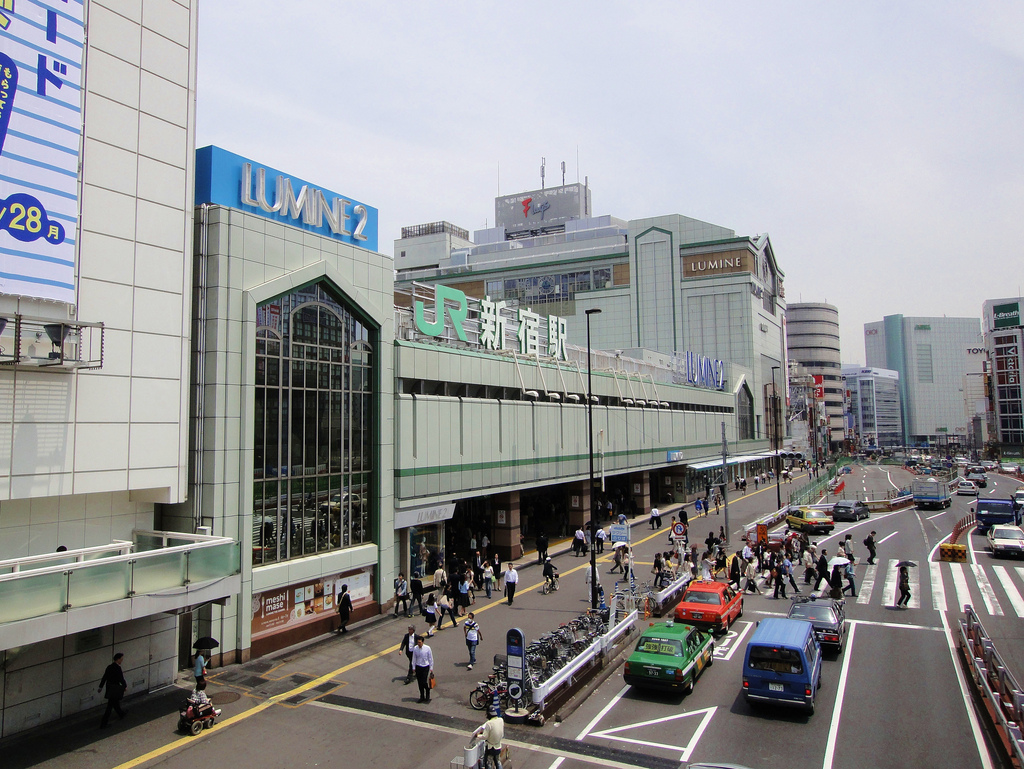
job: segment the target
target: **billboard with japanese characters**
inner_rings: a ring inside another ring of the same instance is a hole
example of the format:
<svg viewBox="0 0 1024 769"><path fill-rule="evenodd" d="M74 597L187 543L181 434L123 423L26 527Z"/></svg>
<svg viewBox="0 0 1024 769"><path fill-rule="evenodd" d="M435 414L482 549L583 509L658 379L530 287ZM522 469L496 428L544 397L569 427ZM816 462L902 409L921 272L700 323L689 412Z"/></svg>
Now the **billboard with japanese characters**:
<svg viewBox="0 0 1024 769"><path fill-rule="evenodd" d="M82 0L0 0L0 293L75 303L75 248L78 218L78 177L82 114L84 29Z"/></svg>

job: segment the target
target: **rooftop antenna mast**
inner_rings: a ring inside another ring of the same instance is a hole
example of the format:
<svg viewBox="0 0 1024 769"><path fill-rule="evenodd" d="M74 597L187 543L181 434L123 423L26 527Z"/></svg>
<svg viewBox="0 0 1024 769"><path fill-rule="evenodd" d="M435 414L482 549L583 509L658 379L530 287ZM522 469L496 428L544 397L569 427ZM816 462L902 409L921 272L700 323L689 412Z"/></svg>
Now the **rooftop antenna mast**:
<svg viewBox="0 0 1024 769"><path fill-rule="evenodd" d="M563 188L565 184L566 164L565 161L561 161L562 183Z"/></svg>
<svg viewBox="0 0 1024 769"><path fill-rule="evenodd" d="M545 187L545 174L546 158L542 156L542 162L540 168L540 173L542 185L542 191Z"/></svg>

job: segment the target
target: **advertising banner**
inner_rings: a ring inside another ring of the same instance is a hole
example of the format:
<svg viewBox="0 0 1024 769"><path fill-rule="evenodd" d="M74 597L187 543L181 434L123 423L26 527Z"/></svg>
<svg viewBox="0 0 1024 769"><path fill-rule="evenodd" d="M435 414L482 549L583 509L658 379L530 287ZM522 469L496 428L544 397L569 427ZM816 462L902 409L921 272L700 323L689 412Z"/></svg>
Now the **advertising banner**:
<svg viewBox="0 0 1024 769"><path fill-rule="evenodd" d="M995 329L1002 328L1021 326L1019 303L1015 302L1007 304L993 306L993 317L994 325Z"/></svg>
<svg viewBox="0 0 1024 769"><path fill-rule="evenodd" d="M0 3L0 293L75 303L75 248L78 218L78 176L81 129L84 35L83 2L56 0L22 0Z"/></svg>
<svg viewBox="0 0 1024 769"><path fill-rule="evenodd" d="M373 602L373 567L365 567L359 570L329 576L263 592L252 594L252 635L254 639L321 619L336 611L335 597L343 584L347 583L354 609Z"/></svg>

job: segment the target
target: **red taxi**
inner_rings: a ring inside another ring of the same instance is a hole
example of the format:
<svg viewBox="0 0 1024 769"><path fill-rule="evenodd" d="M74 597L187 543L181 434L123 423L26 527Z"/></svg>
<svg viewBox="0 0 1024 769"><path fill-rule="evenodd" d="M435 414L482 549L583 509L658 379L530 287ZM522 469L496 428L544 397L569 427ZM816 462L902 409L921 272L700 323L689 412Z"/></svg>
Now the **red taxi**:
<svg viewBox="0 0 1024 769"><path fill-rule="evenodd" d="M681 601L675 609L674 616L677 621L714 631L725 631L738 618L742 615L743 595L726 584L713 581L696 580L689 583Z"/></svg>

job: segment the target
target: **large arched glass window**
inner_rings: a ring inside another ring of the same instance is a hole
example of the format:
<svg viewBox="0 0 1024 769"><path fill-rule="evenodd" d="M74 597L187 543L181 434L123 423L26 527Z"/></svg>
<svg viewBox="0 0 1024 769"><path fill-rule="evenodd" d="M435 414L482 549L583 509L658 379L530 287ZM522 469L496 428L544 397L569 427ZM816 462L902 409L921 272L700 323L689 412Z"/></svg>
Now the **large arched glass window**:
<svg viewBox="0 0 1024 769"><path fill-rule="evenodd" d="M374 461L376 442L374 377L376 334L334 294L329 285L321 281L259 305L257 310L255 416L253 456L254 482L253 565L267 564L373 541Z"/></svg>
<svg viewBox="0 0 1024 769"><path fill-rule="evenodd" d="M754 439L755 435L754 430L754 414L753 397L745 382L740 388L737 398L737 416L738 436L739 440L747 440Z"/></svg>

